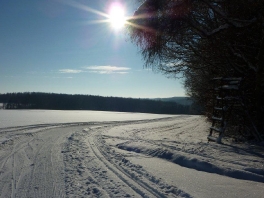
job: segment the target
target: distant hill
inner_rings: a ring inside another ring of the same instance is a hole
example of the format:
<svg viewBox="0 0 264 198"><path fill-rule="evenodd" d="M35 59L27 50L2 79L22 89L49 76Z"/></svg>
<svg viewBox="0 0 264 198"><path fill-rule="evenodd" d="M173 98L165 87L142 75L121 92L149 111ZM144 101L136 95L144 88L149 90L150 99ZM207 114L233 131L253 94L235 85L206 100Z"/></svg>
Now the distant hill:
<svg viewBox="0 0 264 198"><path fill-rule="evenodd" d="M201 106L192 99L189 97L171 97L169 98L156 98L151 100L153 100L163 102L167 102L171 103L171 102L176 104L184 106L189 108L189 114L192 114L199 115L203 114L203 107Z"/></svg>
<svg viewBox="0 0 264 198"><path fill-rule="evenodd" d="M169 98L157 98L153 99L156 100L166 102L175 102L179 104L189 106L193 104L193 100L189 97L171 97Z"/></svg>

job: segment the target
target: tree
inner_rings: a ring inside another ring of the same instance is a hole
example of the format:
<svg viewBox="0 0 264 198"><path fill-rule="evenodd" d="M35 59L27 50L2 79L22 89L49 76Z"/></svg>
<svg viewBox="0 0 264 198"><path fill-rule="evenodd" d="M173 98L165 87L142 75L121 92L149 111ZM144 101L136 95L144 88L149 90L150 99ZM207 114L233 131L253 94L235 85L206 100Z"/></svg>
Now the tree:
<svg viewBox="0 0 264 198"><path fill-rule="evenodd" d="M183 74L185 78L185 86L188 94L196 99L205 106L210 106L212 98L212 92L208 91L211 84L210 80L215 77L224 76L241 77L244 79L243 90L246 102L250 107L250 116L254 119L258 129L264 135L264 88L264 0L243 0L239 1L233 0L146 0L141 5L130 20L128 29L132 42L139 46L144 59L146 67L151 67L170 76L175 76L179 73ZM208 114L208 109L204 108Z"/></svg>

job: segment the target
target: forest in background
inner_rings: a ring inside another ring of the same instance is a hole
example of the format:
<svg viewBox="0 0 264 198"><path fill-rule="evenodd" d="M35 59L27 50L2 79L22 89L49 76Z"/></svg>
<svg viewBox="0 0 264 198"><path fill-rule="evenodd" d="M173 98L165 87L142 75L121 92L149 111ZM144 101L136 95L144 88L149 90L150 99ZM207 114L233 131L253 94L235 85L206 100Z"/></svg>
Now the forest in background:
<svg viewBox="0 0 264 198"><path fill-rule="evenodd" d="M40 109L63 110L89 110L108 111L131 112L149 113L164 114L200 114L199 109L196 105L182 105L175 102L167 102L161 100L141 99L130 98L112 97L106 97L90 95L74 95L66 94L46 93L28 92L23 93L10 93L0 94L0 103L3 103L3 109Z"/></svg>

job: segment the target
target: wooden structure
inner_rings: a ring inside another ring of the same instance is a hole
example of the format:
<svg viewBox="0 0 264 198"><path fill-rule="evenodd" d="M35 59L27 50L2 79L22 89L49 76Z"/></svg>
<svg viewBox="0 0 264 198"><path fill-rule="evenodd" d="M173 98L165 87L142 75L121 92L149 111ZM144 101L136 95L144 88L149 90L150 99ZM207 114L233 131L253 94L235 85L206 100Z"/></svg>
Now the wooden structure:
<svg viewBox="0 0 264 198"><path fill-rule="evenodd" d="M208 141L214 141L218 143L220 143L226 129L230 113L235 106L241 106L240 90L240 86L242 79L243 78L227 78L222 77L218 78L213 79L215 87L214 88L214 106L212 118L212 125L210 128L210 132L208 136Z"/></svg>

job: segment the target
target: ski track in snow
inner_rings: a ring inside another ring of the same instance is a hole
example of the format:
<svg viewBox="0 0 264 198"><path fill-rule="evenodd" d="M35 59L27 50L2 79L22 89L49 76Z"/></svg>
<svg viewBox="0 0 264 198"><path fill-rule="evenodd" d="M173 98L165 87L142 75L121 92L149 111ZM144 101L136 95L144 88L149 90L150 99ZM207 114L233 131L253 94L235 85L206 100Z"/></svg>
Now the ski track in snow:
<svg viewBox="0 0 264 198"><path fill-rule="evenodd" d="M106 126L93 129L89 128L75 133L69 138L69 141L65 151L65 162L71 162L66 164L66 168L67 190L66 194L70 197L79 193L78 196L93 197L139 197L139 196L146 197L192 197L175 186L168 185L160 178L156 178L148 173L140 166L130 163L125 157L125 156L117 152L105 143L101 136L101 132L110 129ZM70 178L76 178L73 180Z"/></svg>
<svg viewBox="0 0 264 198"><path fill-rule="evenodd" d="M135 162L149 159L162 158L168 162L173 163L196 170L215 173L239 179L256 181L255 182L245 183L255 188L256 197L260 197L264 179L263 159L264 153L257 146L232 144L226 139L223 145L212 143L207 143L206 136L208 132L208 124L201 116L182 116L163 118L152 120L130 121L64 123L60 124L47 124L0 128L0 197L151 197L201 197L172 182L162 175L155 174L146 167Z"/></svg>

